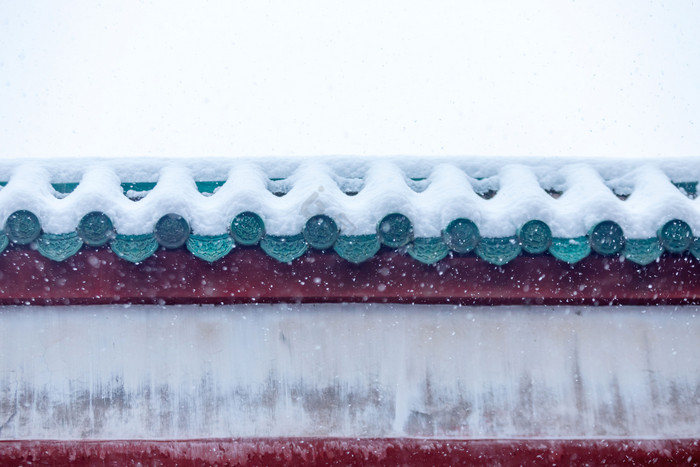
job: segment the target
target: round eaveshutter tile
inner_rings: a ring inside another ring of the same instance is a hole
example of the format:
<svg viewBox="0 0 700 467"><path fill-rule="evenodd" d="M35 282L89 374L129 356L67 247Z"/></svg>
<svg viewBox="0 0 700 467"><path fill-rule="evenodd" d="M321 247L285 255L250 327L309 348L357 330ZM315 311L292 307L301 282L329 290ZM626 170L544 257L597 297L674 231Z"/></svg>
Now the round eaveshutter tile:
<svg viewBox="0 0 700 467"><path fill-rule="evenodd" d="M513 237L482 238L477 247L476 252L478 256L492 264L500 266L504 265L516 258L521 253L521 246L517 239L514 235Z"/></svg>
<svg viewBox="0 0 700 467"><path fill-rule="evenodd" d="M110 244L111 249L121 258L134 263L138 263L145 260L156 252L158 248L158 243L153 234L129 235L123 235L117 234L115 238Z"/></svg>
<svg viewBox="0 0 700 467"><path fill-rule="evenodd" d="M678 219L674 219L666 223L658 232L658 237L661 244L666 251L673 253L681 253L690 247L694 239L692 230L686 222Z"/></svg>
<svg viewBox="0 0 700 467"><path fill-rule="evenodd" d="M551 230L547 224L538 220L531 220L524 224L518 233L518 236L521 243L522 249L528 253L535 254L540 254L546 252L549 248L551 246L552 240Z"/></svg>
<svg viewBox="0 0 700 467"><path fill-rule="evenodd" d="M592 249L596 252L602 255L612 255L621 251L625 244L625 240L622 228L617 223L607 220L599 223L592 229L589 235L589 242Z"/></svg>
<svg viewBox="0 0 700 467"><path fill-rule="evenodd" d="M552 243L549 249L549 253L556 258L570 264L574 264L584 259L590 254L591 250L590 244L588 238L584 236L573 238L553 238Z"/></svg>
<svg viewBox="0 0 700 467"><path fill-rule="evenodd" d="M78 226L78 236L88 245L97 247L105 244L109 241L114 238L115 234L112 221L105 213L94 211L83 216Z"/></svg>
<svg viewBox="0 0 700 467"><path fill-rule="evenodd" d="M379 240L375 234L366 234L368 235L348 236L343 235L339 236L333 248L341 257L351 262L358 264L371 258L378 252L381 247Z"/></svg>
<svg viewBox="0 0 700 467"><path fill-rule="evenodd" d="M315 215L306 222L303 232L304 237L306 241L311 247L322 250L327 249L333 246L337 239L339 234L339 230L334 220L328 216L324 215Z"/></svg>
<svg viewBox="0 0 700 467"><path fill-rule="evenodd" d="M45 233L40 236L37 243L39 253L48 258L55 261L62 261L77 253L83 245L83 241L76 232L70 232L62 234L55 234Z"/></svg>
<svg viewBox="0 0 700 467"><path fill-rule="evenodd" d="M443 232L442 236L445 243L449 248L457 253L467 253L473 250L479 243L480 237L478 228L474 222L468 219L462 218L458 218L449 223Z"/></svg>
<svg viewBox="0 0 700 467"><path fill-rule="evenodd" d="M396 213L392 213L384 217L379 223L377 229L377 235L383 245L394 248L402 247L408 243L413 238L413 229L411 221L404 215Z"/></svg>
<svg viewBox="0 0 700 467"><path fill-rule="evenodd" d="M622 253L624 257L633 262L640 265L647 265L657 260L664 251L657 238L650 238L648 239L627 239L625 243L625 247Z"/></svg>
<svg viewBox="0 0 700 467"><path fill-rule="evenodd" d="M257 244L263 236L265 232L264 224L261 218L258 214L248 211L239 214L234 218L231 224L231 233L235 241L239 244L249 246Z"/></svg>
<svg viewBox="0 0 700 467"><path fill-rule="evenodd" d="M159 244L166 248L172 249L180 247L186 243L190 233L190 228L188 222L181 216L177 214L169 213L160 218L155 227L154 231L154 235Z"/></svg>
<svg viewBox="0 0 700 467"><path fill-rule="evenodd" d="M435 237L431 238L415 238L413 242L409 245L408 251L410 256L419 261L425 264L432 264L441 260L447 256L449 252L448 248L441 237Z"/></svg>
<svg viewBox="0 0 700 467"><path fill-rule="evenodd" d="M5 233L12 242L23 245L29 244L37 239L41 232L41 225L36 215L29 211L25 210L20 210L11 214L8 218L5 225Z"/></svg>
<svg viewBox="0 0 700 467"><path fill-rule="evenodd" d="M234 248L234 241L228 233L216 236L208 236L190 235L186 243L188 250L196 256L209 262L213 262L227 255Z"/></svg>
<svg viewBox="0 0 700 467"><path fill-rule="evenodd" d="M280 236L266 235L260 242L261 247L268 255L281 262L287 263L291 262L304 254L309 247L302 234L288 236Z"/></svg>

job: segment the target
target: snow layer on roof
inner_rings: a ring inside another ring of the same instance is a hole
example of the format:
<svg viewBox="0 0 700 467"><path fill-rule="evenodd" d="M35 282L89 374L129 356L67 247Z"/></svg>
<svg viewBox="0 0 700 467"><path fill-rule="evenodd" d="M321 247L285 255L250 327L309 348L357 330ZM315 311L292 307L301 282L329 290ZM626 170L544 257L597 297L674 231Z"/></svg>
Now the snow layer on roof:
<svg viewBox="0 0 700 467"><path fill-rule="evenodd" d="M156 182L164 167L173 166L185 167L195 180L208 180L221 179L233 169L243 164L252 164L260 167L270 179L289 178L300 168L310 163L326 166L340 178L359 178L365 176L368 169L377 161L390 162L399 167L408 178L427 178L436 166L445 163L453 165L479 180L496 176L504 166L518 164L530 167L545 188L555 188L564 182L561 170L571 165L586 164L594 169L615 189L629 187L630 174L639 166L650 164L660 169L674 181L679 182L700 180L700 154L696 157L633 158L567 157L521 157L511 156L495 157L473 156L410 156L406 155L373 157L326 156L304 157L244 157L178 158L135 157L113 158L0 158L0 181L6 181L17 168L28 163L46 169L50 174L52 183L77 182L92 167L104 167L112 169L122 181L141 182Z"/></svg>
<svg viewBox="0 0 700 467"><path fill-rule="evenodd" d="M652 238L663 224L672 219L681 219L688 223L695 233L700 233L700 201L687 196L671 182L697 181L698 164L689 159L634 167L618 167L582 162L544 166L539 162L527 164L499 161L475 166L471 160L457 160L435 163L430 160L397 161L379 160L300 162L221 161L213 167L202 162L155 164L154 161L106 163L96 161L63 167L43 162L4 167L8 184L0 191L0 222L4 222L12 212L26 208L37 215L45 232L62 233L74 231L81 217L92 211L102 211L111 218L117 231L127 235L151 233L158 219L169 212L186 217L196 235L217 235L226 233L233 218L242 211L257 212L264 220L267 233L274 235L292 235L300 233L309 217L323 213L333 218L344 235L374 234L379 221L388 214L397 212L406 215L413 222L415 237L437 237L450 221L461 217L473 220L484 237L503 237L515 235L519 227L529 220L537 219L549 224L554 237L580 237L604 219L620 223L627 238ZM142 199L134 201L125 196L120 182L157 181L157 185ZM200 194L194 181L227 181L212 195ZM74 192L62 197L58 196L50 183L80 181ZM562 195L556 198L544 190L557 190ZM496 193L492 198L482 196L489 190ZM283 180L274 180L276 175L286 175Z"/></svg>

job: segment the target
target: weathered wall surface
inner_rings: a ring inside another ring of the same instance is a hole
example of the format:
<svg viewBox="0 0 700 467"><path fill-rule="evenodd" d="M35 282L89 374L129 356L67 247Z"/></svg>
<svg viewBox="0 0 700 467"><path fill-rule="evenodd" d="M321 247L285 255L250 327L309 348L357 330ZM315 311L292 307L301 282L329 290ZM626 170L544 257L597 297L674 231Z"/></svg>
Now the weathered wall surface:
<svg viewBox="0 0 700 467"><path fill-rule="evenodd" d="M16 307L0 307L0 439L133 439L276 436L393 437L412 436L475 438L510 437L693 437L700 431L700 310L696 307L470 307L350 304L346 305L304 305Z"/></svg>

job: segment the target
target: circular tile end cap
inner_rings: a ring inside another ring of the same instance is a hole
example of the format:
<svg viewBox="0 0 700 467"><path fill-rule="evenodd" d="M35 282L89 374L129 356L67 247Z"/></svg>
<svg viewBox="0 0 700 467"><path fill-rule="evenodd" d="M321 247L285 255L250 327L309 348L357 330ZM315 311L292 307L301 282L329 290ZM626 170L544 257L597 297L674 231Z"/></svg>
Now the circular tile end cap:
<svg viewBox="0 0 700 467"><path fill-rule="evenodd" d="M247 211L239 214L231 221L231 233L235 241L240 244L246 246L251 246L257 244L263 236L265 232L265 229L263 221L259 215L253 212Z"/></svg>
<svg viewBox="0 0 700 467"><path fill-rule="evenodd" d="M25 210L19 210L11 214L8 218L5 224L5 232L10 241L22 245L29 244L37 239L41 232L41 225L36 215L29 211Z"/></svg>
<svg viewBox="0 0 700 467"><path fill-rule="evenodd" d="M381 243L389 247L396 248L401 247L409 243L413 236L413 229L411 221L404 214L393 213L384 217L379 223L377 227L377 234Z"/></svg>
<svg viewBox="0 0 700 467"><path fill-rule="evenodd" d="M479 242L480 238L479 229L473 221L465 218L459 218L450 222L443 232L442 236L445 243L449 248L457 253L467 253L475 249Z"/></svg>
<svg viewBox="0 0 700 467"><path fill-rule="evenodd" d="M597 253L604 255L612 255L621 251L625 244L625 240L622 228L617 223L607 220L599 223L589 232L589 242L592 249Z"/></svg>
<svg viewBox="0 0 700 467"><path fill-rule="evenodd" d="M154 235L159 244L164 247L170 249L178 248L185 244L190 233L190 227L187 221L181 216L177 214L169 213L160 218L155 227L154 231Z"/></svg>
<svg viewBox="0 0 700 467"><path fill-rule="evenodd" d="M87 214L80 220L77 231L80 238L89 246L102 246L115 237L115 234L112 221L106 214L98 211L94 211Z"/></svg>
<svg viewBox="0 0 700 467"><path fill-rule="evenodd" d="M659 241L665 250L672 253L681 253L687 250L692 244L694 239L692 230L686 222L678 219L673 219L665 224L659 231L658 234Z"/></svg>
<svg viewBox="0 0 700 467"><path fill-rule="evenodd" d="M518 233L519 240L524 251L531 254L540 254L546 252L552 244L552 236L551 231L547 224L539 220L531 220L524 224L521 228Z"/></svg>
<svg viewBox="0 0 700 467"><path fill-rule="evenodd" d="M339 234L339 230L335 221L327 215L317 215L310 218L306 223L303 232L304 237L306 241L311 247L322 250L327 249L333 246L337 239Z"/></svg>

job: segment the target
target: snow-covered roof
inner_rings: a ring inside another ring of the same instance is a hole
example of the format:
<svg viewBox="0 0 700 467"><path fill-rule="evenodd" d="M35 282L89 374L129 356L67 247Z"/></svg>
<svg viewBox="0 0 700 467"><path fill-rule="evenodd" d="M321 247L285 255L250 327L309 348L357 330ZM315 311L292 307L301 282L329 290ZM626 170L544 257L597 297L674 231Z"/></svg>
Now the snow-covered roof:
<svg viewBox="0 0 700 467"><path fill-rule="evenodd" d="M0 221L4 226L0 247L34 245L47 257L60 261L78 252L86 243L90 248L109 244L119 257L140 263L160 248L185 247L198 257L214 262L236 247L258 245L277 260L288 262L302 256L308 248L332 250L349 261L360 262L372 257L381 247L403 249L420 262L435 263L449 254L476 254L493 264L504 264L521 254L550 254L572 264L594 251L601 254L619 254L642 265L653 261L664 252L700 254L694 235L700 231L700 201L696 199L697 171L691 159L662 164L646 163L637 167L575 161L566 163L508 161L490 162L454 159L435 162L428 160L387 160L340 162L227 161L216 164L172 162L158 166L153 161L122 163L92 161L66 167L39 163L0 166Z"/></svg>

